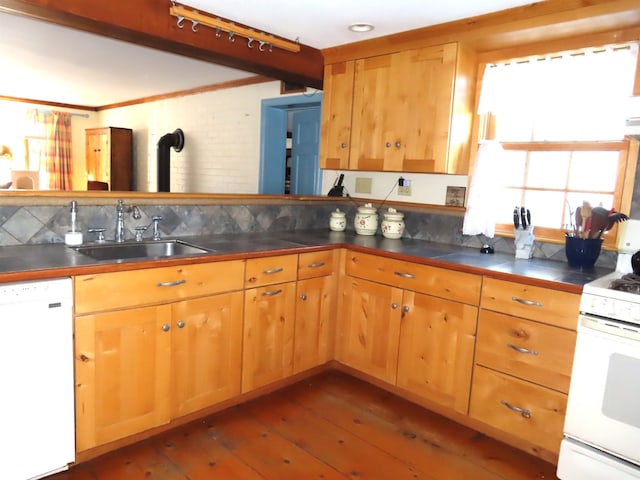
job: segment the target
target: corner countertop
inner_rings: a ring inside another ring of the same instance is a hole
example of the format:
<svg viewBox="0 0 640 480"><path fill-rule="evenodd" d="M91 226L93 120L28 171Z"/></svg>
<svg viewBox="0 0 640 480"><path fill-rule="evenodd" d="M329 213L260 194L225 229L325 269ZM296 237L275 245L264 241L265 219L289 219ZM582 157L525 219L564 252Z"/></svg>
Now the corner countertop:
<svg viewBox="0 0 640 480"><path fill-rule="evenodd" d="M477 249L410 239L391 240L378 235L363 236L350 232L334 232L324 229L271 233L247 233L181 237L179 239L210 251L205 254L157 259L136 259L112 261L97 261L62 244L44 244L0 247L0 282L6 282L50 278L73 275L156 267L273 255L342 247L363 252L382 255L410 261L553 288L574 293L581 293L583 285L613 270L599 267L587 271L569 267L565 262L537 259L515 259L513 255L500 253L483 254Z"/></svg>

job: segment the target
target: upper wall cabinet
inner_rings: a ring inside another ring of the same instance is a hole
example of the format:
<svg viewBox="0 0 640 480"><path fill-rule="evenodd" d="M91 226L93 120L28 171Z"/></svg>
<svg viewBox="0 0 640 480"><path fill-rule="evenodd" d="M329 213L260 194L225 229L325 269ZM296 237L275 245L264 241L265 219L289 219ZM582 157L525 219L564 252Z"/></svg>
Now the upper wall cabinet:
<svg viewBox="0 0 640 480"><path fill-rule="evenodd" d="M472 55L463 50L458 43L440 45L350 61L327 66L325 72L325 95L324 99L321 158L323 168L377 171L390 171L468 174L469 144L476 78L476 63Z"/></svg>

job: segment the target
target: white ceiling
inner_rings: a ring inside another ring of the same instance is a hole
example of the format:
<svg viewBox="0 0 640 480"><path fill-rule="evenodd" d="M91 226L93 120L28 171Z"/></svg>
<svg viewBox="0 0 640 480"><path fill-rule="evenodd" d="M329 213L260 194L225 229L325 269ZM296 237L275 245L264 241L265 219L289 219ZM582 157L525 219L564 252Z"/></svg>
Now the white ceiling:
<svg viewBox="0 0 640 480"><path fill-rule="evenodd" d="M0 96L35 99L46 101L91 106L101 106L249 77L254 74L220 66L13 15L0 13ZM277 35L320 49L488 13L531 3L531 0L395 0L325 0L311 3L298 0L245 0L233 2L226 0L186 0L184 6L207 12ZM375 25L373 32L356 34L347 29L349 24L362 22ZM170 4L167 0L167 16Z"/></svg>

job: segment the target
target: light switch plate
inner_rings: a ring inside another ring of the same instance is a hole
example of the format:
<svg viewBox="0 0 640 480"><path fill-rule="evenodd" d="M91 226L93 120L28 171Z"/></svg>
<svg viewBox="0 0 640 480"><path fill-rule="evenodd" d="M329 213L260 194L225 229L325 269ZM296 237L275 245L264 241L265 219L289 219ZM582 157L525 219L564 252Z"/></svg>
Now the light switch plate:
<svg viewBox="0 0 640 480"><path fill-rule="evenodd" d="M370 194L372 190L372 178L368 177L356 177L355 182L355 193L365 193Z"/></svg>
<svg viewBox="0 0 640 480"><path fill-rule="evenodd" d="M411 185L407 185L405 186L398 186L398 189L397 194L400 196L411 196Z"/></svg>

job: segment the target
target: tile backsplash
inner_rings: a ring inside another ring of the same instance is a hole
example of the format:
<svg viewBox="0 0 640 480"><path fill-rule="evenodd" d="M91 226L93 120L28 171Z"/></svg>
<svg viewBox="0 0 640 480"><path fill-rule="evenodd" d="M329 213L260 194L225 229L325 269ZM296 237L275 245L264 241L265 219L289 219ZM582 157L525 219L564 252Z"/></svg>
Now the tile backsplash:
<svg viewBox="0 0 640 480"><path fill-rule="evenodd" d="M125 216L126 239L133 239L136 226L149 226L153 216L161 216L160 230L163 237L174 237L194 235L212 235L228 233L271 232L316 229L328 229L329 214L338 207L347 214L348 230L352 230L357 206L352 203L304 202L293 201L273 204L237 203L186 205L156 204L138 206L142 218L135 220L129 212ZM66 232L70 229L70 206L32 205L0 206L0 246L51 243L62 243ZM405 237L443 243L467 246L479 249L485 242L493 245L496 252L516 254L513 239L500 237L489 239L479 236L462 236L462 216L414 210L405 211ZM95 233L88 233L89 228L104 228L107 240L115 238L116 210L115 205L80 205L78 213L78 227L83 233L85 242L95 241ZM566 262L563 245L536 242L534 257ZM597 266L614 268L617 257L616 252L602 251ZM145 237L150 238L150 230L145 233Z"/></svg>

